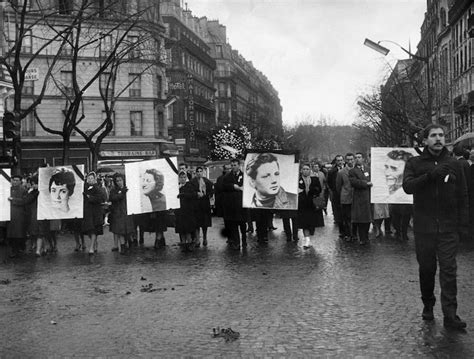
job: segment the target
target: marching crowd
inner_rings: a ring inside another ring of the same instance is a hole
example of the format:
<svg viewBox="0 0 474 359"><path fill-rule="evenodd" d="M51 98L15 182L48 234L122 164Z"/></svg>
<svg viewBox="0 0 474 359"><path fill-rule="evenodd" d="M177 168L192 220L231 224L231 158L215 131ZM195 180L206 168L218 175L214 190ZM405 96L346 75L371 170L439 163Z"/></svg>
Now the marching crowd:
<svg viewBox="0 0 474 359"><path fill-rule="evenodd" d="M83 219L59 220L37 220L38 174L24 178L14 175L11 179L11 221L0 223L0 240L8 246L12 257L33 249L39 258L47 250L53 252L57 251L57 234L66 229L74 233L77 251L86 250L84 236L90 237L88 253L92 255L98 251L98 236L103 235L103 226L109 224L114 238L113 250L123 253L135 246L143 245L145 232L155 233L154 249L165 246L165 233L170 226L179 234L182 251L191 251L200 245L207 246L207 229L212 226L211 198L215 197L215 214L225 220L222 234L231 249L238 250L247 246L247 234L255 231L258 242L267 242L269 231L274 230L273 219L275 214L282 219L285 236L288 242L302 241L302 248L309 249L316 228L324 226L324 214L329 200L341 240L367 245L371 224L375 238L383 235L383 223L385 236L407 242L409 225L413 227L417 259L419 264L420 288L424 305L423 320L433 320L434 282L438 262L440 269L441 301L446 328L462 329L467 325L456 315L456 253L460 239L471 239L473 235L474 195L474 152L457 146L452 155L445 146L444 129L437 125L430 125L424 131L425 148L417 157L400 149L389 152L385 173L392 198L402 191L407 194L413 194L414 204L371 204L371 176L368 162L363 153L337 155L329 167L318 163L301 163L297 194L286 193L278 184L279 166L275 156L268 154L259 155L243 169L239 159L233 159L223 166L222 175L213 183L205 177L204 168L198 166L192 175L186 164L180 164L178 174L180 208L136 215L127 215L127 189L125 175L118 173L106 178L98 177L95 172L87 174L83 190ZM244 173L251 177L260 194L253 200L262 206L253 208L243 208L243 191ZM49 188L60 198L76 190L65 175L51 178ZM161 180L151 173L145 186L151 201L160 201L158 191L153 192ZM275 173L260 175L259 168L274 168ZM272 196L260 197L270 182ZM297 210L288 209L284 204L295 203L298 196Z"/></svg>

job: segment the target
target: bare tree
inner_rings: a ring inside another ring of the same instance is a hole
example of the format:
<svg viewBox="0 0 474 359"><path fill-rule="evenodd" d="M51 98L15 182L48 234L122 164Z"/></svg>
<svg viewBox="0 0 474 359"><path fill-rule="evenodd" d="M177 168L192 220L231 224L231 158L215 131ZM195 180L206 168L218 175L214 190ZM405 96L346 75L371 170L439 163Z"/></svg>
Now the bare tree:
<svg viewBox="0 0 474 359"><path fill-rule="evenodd" d="M413 62L410 60L404 60L404 62L398 61L404 67L398 65L391 73L384 86L380 88L374 88L371 92L361 95L358 100L359 110L359 114L358 121L353 125L360 130L363 135L371 137L375 145L384 146L410 145L418 141L417 135L427 123L428 105L424 95L424 88L413 79L412 66Z"/></svg>
<svg viewBox="0 0 474 359"><path fill-rule="evenodd" d="M41 2L32 0L16 1L11 0L6 2L3 13L4 26L1 41L3 51L0 57L0 63L7 71L11 78L13 89L13 107L11 111L15 117L20 122L33 112L43 100L53 73L57 67L62 56L63 49L66 45L68 36L77 23L77 19L73 18L63 22L58 17L59 13L55 8L43 7ZM41 79L37 80L39 91L33 96L32 100L25 101L23 93L28 72L36 67L41 57L47 54L48 49L55 48L55 53L51 55L49 65ZM21 168L21 147L18 139L13 143L18 161L17 167ZM58 26L46 28L44 23L54 23Z"/></svg>
<svg viewBox="0 0 474 359"><path fill-rule="evenodd" d="M65 100L63 112L64 120L60 129L48 127L35 111L36 120L46 132L61 136L63 140L63 162L68 164L71 137L74 131L81 135L89 147L92 157L92 168L96 167L100 147L104 139L113 129L113 115L117 99L144 73L157 63L153 59L159 51L152 51L151 47L154 43L150 24L146 24L142 16L147 13L148 8L133 12L123 7L124 2L120 0L107 2L106 6L99 6L89 0L83 0L67 14L76 20L75 25L67 34L66 45L70 56L68 61L64 61L50 77L56 89ZM86 108L87 104L84 98L85 94L92 86L98 84L106 116L102 118L95 128L89 131L82 130L80 126L86 118ZM137 70L134 78L121 81L121 85L117 87L117 80L123 67L133 63ZM137 41L130 41L132 33ZM51 28L55 28L55 24L47 23ZM89 59L86 63L82 62L85 57Z"/></svg>
<svg viewBox="0 0 474 359"><path fill-rule="evenodd" d="M300 151L301 160L306 160L331 161L336 154L341 154L351 150L351 139L353 135L353 129L349 126L338 126L329 116L321 115L318 118L312 115L305 115L299 119L296 125L284 127L285 148Z"/></svg>

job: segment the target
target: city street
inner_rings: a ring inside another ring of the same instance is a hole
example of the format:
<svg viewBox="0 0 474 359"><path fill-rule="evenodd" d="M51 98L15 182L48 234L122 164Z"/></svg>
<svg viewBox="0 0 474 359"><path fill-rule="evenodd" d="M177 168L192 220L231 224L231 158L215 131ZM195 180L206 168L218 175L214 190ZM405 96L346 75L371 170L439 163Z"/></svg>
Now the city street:
<svg viewBox="0 0 474 359"><path fill-rule="evenodd" d="M306 251L294 243L287 243L281 231L283 227L280 219L273 220L277 230L272 233L267 245L259 244L253 236L246 251L230 251L219 233L223 220L214 218L208 248L198 248L194 253L182 253L177 245L178 239L172 228L166 233L167 247L161 250L150 250L154 239L147 234L145 248L137 248L125 256L111 251L113 237L108 232L100 238L98 255L90 257L86 252L74 253L74 239L69 234L60 237L58 253L39 258L32 254L0 264L1 358L81 357L323 357L354 358L379 357L398 358L403 357L474 358L474 337L470 333L474 327L474 259L474 244L462 244L458 259L459 314L468 324L467 333L447 332L442 326L442 317L439 300L435 309L435 321L429 324L421 319L417 269L412 234L408 243L399 242L392 238L373 239L367 247L340 241L330 215L325 217L326 227L318 229L313 239L314 248ZM213 337L213 328L230 328L240 333L239 339L226 341L224 337Z"/></svg>

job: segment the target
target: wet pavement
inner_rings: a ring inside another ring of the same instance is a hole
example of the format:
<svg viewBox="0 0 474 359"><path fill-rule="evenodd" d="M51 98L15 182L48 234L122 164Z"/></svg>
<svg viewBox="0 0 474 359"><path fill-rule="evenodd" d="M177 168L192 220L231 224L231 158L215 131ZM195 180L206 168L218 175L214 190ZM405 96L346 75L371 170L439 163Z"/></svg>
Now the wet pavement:
<svg viewBox="0 0 474 359"><path fill-rule="evenodd" d="M199 249L192 253L182 253L177 244L178 238L173 229L166 231L167 248L157 251L151 250L154 238L147 234L145 248L137 248L125 256L111 251L113 237L108 233L100 238L98 254L91 257L86 253L75 253L72 235L61 235L58 246L60 252L39 258L29 255L0 264L0 333L2 358L81 357L204 357L280 357L393 358L407 357L474 358L474 336L469 333L474 327L474 243L462 244L458 259L459 314L468 324L467 332L448 332L442 326L442 316L439 304L435 308L436 321L428 323L421 319L417 269L413 240L402 243L390 238L373 239L369 245L361 246L339 240L331 216L326 216L326 227L318 229L313 239L314 247L307 251L295 244L286 242L279 218L273 222L279 228L271 234L268 245L259 244L253 236L246 251L230 251L219 234L222 220L214 218L208 247ZM213 328L229 328L240 333L239 339L226 341L224 337L213 337Z"/></svg>

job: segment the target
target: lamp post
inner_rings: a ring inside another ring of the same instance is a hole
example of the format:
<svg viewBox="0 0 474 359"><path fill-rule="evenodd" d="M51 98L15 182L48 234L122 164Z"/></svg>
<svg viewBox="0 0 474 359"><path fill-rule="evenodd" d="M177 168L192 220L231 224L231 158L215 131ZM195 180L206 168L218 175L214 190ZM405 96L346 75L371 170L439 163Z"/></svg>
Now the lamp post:
<svg viewBox="0 0 474 359"><path fill-rule="evenodd" d="M389 40L383 40L375 42L366 38L364 42L364 45L386 56L390 50L379 43L383 42L388 42L396 45L397 46L411 57L416 60L424 62L426 65L427 91L427 119L429 123L437 121L432 119L432 88L430 72L430 65L428 57L419 56L412 53L397 43L393 41Z"/></svg>

